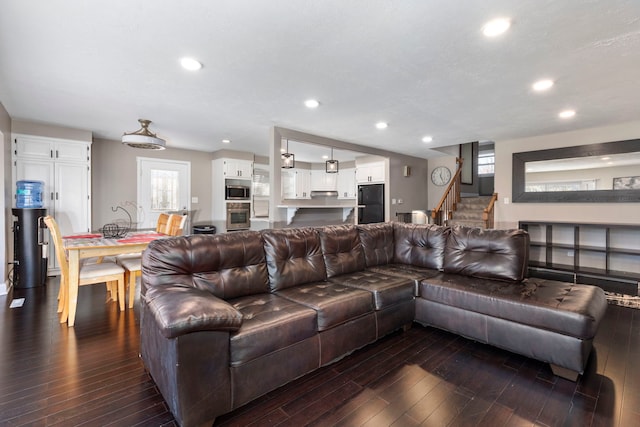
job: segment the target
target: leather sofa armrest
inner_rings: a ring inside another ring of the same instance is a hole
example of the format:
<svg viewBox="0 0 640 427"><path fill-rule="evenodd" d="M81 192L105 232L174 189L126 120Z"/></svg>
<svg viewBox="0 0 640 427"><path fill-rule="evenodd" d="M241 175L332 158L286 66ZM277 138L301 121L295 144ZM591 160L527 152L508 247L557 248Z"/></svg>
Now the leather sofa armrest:
<svg viewBox="0 0 640 427"><path fill-rule="evenodd" d="M242 323L242 314L230 304L206 291L195 288L176 285L149 288L145 296L145 301L156 321L163 336L167 338L174 338L191 332L202 331L234 331L239 329Z"/></svg>

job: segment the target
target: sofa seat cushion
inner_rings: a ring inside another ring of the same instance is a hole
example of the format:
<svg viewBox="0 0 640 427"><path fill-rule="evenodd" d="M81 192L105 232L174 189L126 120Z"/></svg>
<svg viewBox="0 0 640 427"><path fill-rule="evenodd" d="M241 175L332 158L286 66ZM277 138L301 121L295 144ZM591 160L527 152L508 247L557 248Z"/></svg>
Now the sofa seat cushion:
<svg viewBox="0 0 640 427"><path fill-rule="evenodd" d="M329 279L330 282L336 283L350 287L370 292L373 296L375 310L378 311L399 303L414 299L415 287L414 280L406 277L400 277L368 270L342 275Z"/></svg>
<svg viewBox="0 0 640 427"><path fill-rule="evenodd" d="M429 268L419 267L407 264L393 263L391 264L381 265L368 268L367 270L378 273L394 276L399 276L419 280L435 276L440 274L440 271Z"/></svg>
<svg viewBox="0 0 640 427"><path fill-rule="evenodd" d="M231 366L237 366L279 349L281 349L317 334L317 316L315 311L305 306L273 294L265 293L242 297L227 301L243 316L241 328L230 335L230 360Z"/></svg>
<svg viewBox="0 0 640 427"><path fill-rule="evenodd" d="M317 330L322 331L357 318L363 315L374 311L372 293L365 291L330 282L315 282L290 288L277 292L278 295L313 309L317 312Z"/></svg>
<svg viewBox="0 0 640 427"><path fill-rule="evenodd" d="M420 283L423 279L432 277L441 273L437 270L434 270L429 268L419 267L405 264L393 263L392 264L382 265L371 267L366 269L373 272L380 273L397 277L404 277L413 280L414 284L414 295L418 297L418 290Z"/></svg>
<svg viewBox="0 0 640 427"><path fill-rule="evenodd" d="M443 273L439 275L422 281L419 288L420 297L431 301L523 324L540 328L583 339L593 338L606 309L607 303L603 290L599 287L532 278L520 283L515 283Z"/></svg>

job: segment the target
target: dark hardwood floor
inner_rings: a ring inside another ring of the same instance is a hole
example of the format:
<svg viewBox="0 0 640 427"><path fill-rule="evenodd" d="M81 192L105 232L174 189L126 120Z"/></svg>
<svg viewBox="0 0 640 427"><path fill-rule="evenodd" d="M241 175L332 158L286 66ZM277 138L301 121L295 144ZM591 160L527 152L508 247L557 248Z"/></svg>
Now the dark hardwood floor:
<svg viewBox="0 0 640 427"><path fill-rule="evenodd" d="M357 426L413 426L417 425L462 426L640 426L640 310L610 306L595 341L595 348L584 376L576 383L554 377L545 364L471 341L437 330L416 325L406 333L395 333L330 366L323 368L218 419L215 425L228 426ZM138 309L119 312L114 302L105 303L106 291L102 284L80 288L80 302L74 329L59 324L56 311L57 279L51 279L47 287L28 290L16 290L8 296L0 296L0 426L106 425L125 426L169 426L175 423L156 387L138 359ZM9 308L11 299L26 297L23 308Z"/></svg>

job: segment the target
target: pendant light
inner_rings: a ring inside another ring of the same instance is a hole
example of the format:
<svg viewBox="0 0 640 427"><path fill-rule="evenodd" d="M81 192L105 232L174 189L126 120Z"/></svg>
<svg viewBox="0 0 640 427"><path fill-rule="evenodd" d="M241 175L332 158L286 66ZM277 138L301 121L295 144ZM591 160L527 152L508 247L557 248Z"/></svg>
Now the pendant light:
<svg viewBox="0 0 640 427"><path fill-rule="evenodd" d="M150 120L140 119L138 120L141 125L141 129L131 133L124 133L122 137L122 143L134 148L148 149L165 150L166 141L158 137L147 128L151 122Z"/></svg>
<svg viewBox="0 0 640 427"><path fill-rule="evenodd" d="M326 173L338 173L339 169L339 161L333 159L333 147L331 147L331 159L326 161Z"/></svg>
<svg viewBox="0 0 640 427"><path fill-rule="evenodd" d="M286 141L286 152L281 154L281 157L282 163L281 167L287 169L294 168L295 166L295 155L291 153L289 153L288 144L288 138Z"/></svg>

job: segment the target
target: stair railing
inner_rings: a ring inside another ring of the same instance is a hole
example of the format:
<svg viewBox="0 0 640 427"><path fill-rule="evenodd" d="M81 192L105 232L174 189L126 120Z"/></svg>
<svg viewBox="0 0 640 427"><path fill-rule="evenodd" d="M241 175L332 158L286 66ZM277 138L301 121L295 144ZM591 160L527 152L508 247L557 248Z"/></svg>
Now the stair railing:
<svg viewBox="0 0 640 427"><path fill-rule="evenodd" d="M431 211L431 214L434 224L441 225L445 225L446 221L451 218L453 213L456 209L457 205L460 201L460 195L461 175L463 159L461 158L456 158L457 168L453 177L436 208Z"/></svg>
<svg viewBox="0 0 640 427"><path fill-rule="evenodd" d="M490 229L494 228L494 207L498 197L498 193L493 193L488 205L483 211L483 220L485 229Z"/></svg>

